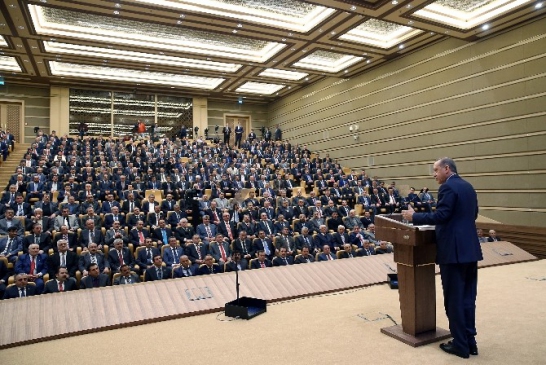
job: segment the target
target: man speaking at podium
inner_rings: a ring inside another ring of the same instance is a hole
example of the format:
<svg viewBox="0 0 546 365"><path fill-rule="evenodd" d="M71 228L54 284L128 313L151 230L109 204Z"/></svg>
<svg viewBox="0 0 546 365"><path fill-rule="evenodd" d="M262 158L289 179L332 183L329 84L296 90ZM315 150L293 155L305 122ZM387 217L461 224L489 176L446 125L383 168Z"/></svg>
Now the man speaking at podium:
<svg viewBox="0 0 546 365"><path fill-rule="evenodd" d="M446 352L464 358L468 358L469 354L479 355L475 338L476 333L475 322L475 304L477 292L477 262L483 259L480 245L476 232L475 220L478 213L477 195L472 185L458 176L455 163L452 159L445 157L434 162L434 177L440 185L436 211L431 213L416 213L409 204L407 210L401 211L405 220L412 221L414 225L435 225L437 248L436 264L439 264L444 297L444 304L453 341L441 344L440 348Z"/></svg>

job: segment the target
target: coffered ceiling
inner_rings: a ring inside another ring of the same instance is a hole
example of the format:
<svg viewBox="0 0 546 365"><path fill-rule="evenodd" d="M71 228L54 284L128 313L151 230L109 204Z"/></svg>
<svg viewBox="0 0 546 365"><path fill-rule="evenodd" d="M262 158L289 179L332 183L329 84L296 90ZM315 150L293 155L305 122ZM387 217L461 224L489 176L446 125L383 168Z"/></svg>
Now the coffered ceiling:
<svg viewBox="0 0 546 365"><path fill-rule="evenodd" d="M545 14L546 2L525 0L394 0L322 0L308 1L286 0L64 0L4 0L0 5L0 73L7 83L22 83L123 90L136 90L191 96L206 96L212 99L235 100L242 98L254 102L269 102L325 77L353 77L381 64L447 37L453 37L471 41L486 37Z"/></svg>

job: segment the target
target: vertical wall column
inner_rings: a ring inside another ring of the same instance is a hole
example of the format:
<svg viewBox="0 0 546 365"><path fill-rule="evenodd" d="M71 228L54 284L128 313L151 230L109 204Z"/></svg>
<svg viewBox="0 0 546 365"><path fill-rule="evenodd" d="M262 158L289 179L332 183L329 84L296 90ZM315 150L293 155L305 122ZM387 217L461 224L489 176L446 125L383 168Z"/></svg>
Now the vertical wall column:
<svg viewBox="0 0 546 365"><path fill-rule="evenodd" d="M69 133L69 96L70 92L69 88L63 87L58 87L52 86L50 92L51 97L50 106L50 131L56 131L57 135L61 136Z"/></svg>
<svg viewBox="0 0 546 365"><path fill-rule="evenodd" d="M193 127L199 127L198 135L204 135L204 131L208 126L208 102L207 98L197 97L193 97Z"/></svg>

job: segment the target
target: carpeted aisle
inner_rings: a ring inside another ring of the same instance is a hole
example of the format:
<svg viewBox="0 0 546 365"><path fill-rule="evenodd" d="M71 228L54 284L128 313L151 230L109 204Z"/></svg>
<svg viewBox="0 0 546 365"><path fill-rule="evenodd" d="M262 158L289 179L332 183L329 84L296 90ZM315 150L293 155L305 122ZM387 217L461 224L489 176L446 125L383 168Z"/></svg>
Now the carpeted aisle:
<svg viewBox="0 0 546 365"><path fill-rule="evenodd" d="M89 365L119 363L144 364L214 364L406 364L410 365L471 363L480 364L544 364L545 349L543 337L546 326L546 261L541 261L480 269L477 311L479 356L465 360L443 353L436 343L417 348L413 348L380 333L380 328L392 325L394 321L400 322L399 304L397 292L383 285L356 290L272 304L268 306L268 312L249 321L233 320L217 313L79 336L8 349L0 351L0 364L68 364ZM437 275L437 322L440 327L447 328L447 321L443 312L440 283Z"/></svg>

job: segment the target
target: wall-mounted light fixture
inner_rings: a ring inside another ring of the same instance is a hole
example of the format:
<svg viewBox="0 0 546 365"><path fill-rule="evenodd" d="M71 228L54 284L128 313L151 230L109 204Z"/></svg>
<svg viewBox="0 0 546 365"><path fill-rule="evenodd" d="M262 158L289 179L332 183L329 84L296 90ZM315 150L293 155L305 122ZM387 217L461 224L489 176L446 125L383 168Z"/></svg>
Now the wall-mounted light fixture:
<svg viewBox="0 0 546 365"><path fill-rule="evenodd" d="M353 133L353 139L356 140L359 138L359 134L357 133L359 128L359 126L355 124L356 125L350 125L349 127L349 131Z"/></svg>

